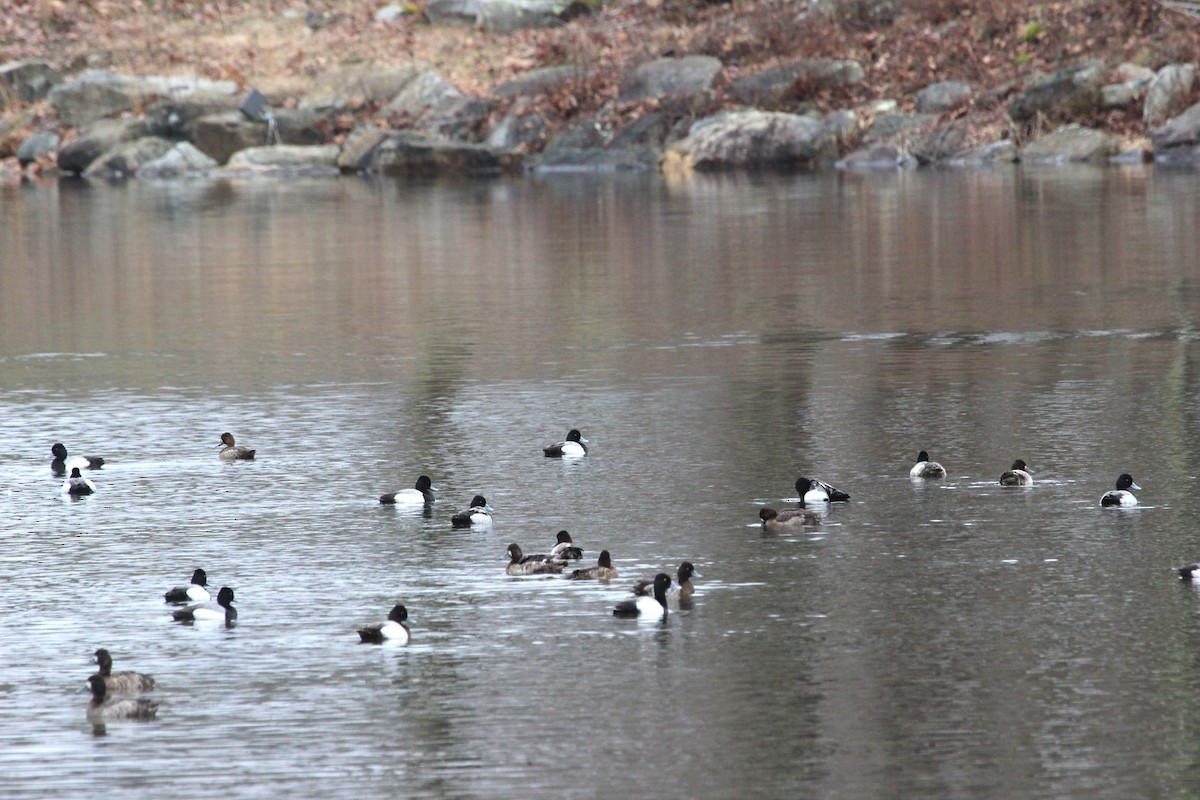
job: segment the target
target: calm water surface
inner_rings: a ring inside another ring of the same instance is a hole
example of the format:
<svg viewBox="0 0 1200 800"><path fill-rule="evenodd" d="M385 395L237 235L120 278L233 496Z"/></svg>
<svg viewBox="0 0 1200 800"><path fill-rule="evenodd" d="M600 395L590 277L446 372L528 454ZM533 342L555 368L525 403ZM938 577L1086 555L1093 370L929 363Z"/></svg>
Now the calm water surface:
<svg viewBox="0 0 1200 800"><path fill-rule="evenodd" d="M443 184L238 181L0 186L0 795L7 797L421 797L889 797L1186 797L1200 792L1200 598L1172 569L1200 557L1200 237L1200 175L1137 169L697 179L568 176ZM158 721L91 728L80 691L96 647L160 681ZM504 547L546 548L566 527L590 561L609 548L622 577L610 585L504 576ZM634 581L690 559L702 573L694 605L657 625L615 620L609 613ZM235 629L173 624L160 596L199 566L238 594ZM853 494L816 526L767 535L754 524L762 505L787 506L799 474L819 475ZM51 443L107 458L95 497L65 500L49 467ZM410 647L359 646L353 627L381 619L397 600L409 607L414 638ZM378 494L409 486L424 472L441 490L429 515L379 505ZM448 517L480 492L497 508L491 532L451 531ZM1096 500L1126 470L1144 487L1136 510L1100 510ZM576 462L545 459L539 450L574 426L590 439L591 455ZM947 480L914 485L906 472L921 448L948 466ZM259 452L254 463L219 463L216 442L225 429ZM994 480L1018 456L1037 470L1033 488L1003 491Z"/></svg>

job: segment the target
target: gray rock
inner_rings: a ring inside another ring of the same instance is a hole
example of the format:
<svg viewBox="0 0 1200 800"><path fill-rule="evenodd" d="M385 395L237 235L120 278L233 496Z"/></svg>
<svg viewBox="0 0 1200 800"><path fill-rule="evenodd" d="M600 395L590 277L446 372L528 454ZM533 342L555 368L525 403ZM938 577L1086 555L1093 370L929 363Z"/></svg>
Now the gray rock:
<svg viewBox="0 0 1200 800"><path fill-rule="evenodd" d="M1195 79L1196 67L1190 64L1173 64L1162 67L1148 86L1144 103L1143 114L1145 123L1150 126L1159 125L1182 109L1190 96Z"/></svg>
<svg viewBox="0 0 1200 800"><path fill-rule="evenodd" d="M56 86L49 93L49 101L63 123L69 126L77 127L90 121L146 108L162 97L184 97L198 94L215 95L233 95L237 89L236 84L228 81L208 81L185 78L155 77L136 78L103 71L89 71L81 76Z"/></svg>
<svg viewBox="0 0 1200 800"><path fill-rule="evenodd" d="M83 173L95 160L118 144L136 139L144 132L143 121L135 119L121 120L103 119L95 122L83 130L77 138L63 146L57 157L58 166L62 171L77 174Z"/></svg>
<svg viewBox="0 0 1200 800"><path fill-rule="evenodd" d="M721 112L694 123L687 137L670 145L664 158L664 168L677 166L685 169L706 170L777 167L788 168L811 168L821 161L831 159L836 153L835 137L818 120L805 116L753 110Z"/></svg>
<svg viewBox="0 0 1200 800"><path fill-rule="evenodd" d="M136 175L143 164L150 162L161 157L173 147L174 143L160 137L143 137L135 140L121 143L104 153L90 164L83 174L86 178L125 179Z"/></svg>
<svg viewBox="0 0 1200 800"><path fill-rule="evenodd" d="M481 0L430 0L427 6L426 14L432 24L436 25L459 24L477 26L482 23L482 15Z"/></svg>
<svg viewBox="0 0 1200 800"><path fill-rule="evenodd" d="M340 148L336 145L278 145L272 146L251 147L234 153L225 166L225 171L262 172L310 174L334 174L338 172L338 163Z"/></svg>
<svg viewBox="0 0 1200 800"><path fill-rule="evenodd" d="M336 128L336 119L339 113L336 109L298 108L294 109L275 109L270 112L276 123L276 144L299 145L316 145L329 143Z"/></svg>
<svg viewBox="0 0 1200 800"><path fill-rule="evenodd" d="M465 95L432 69L424 69L410 80L381 110L381 115L387 118L398 118L401 124L410 124L431 108L457 100Z"/></svg>
<svg viewBox="0 0 1200 800"><path fill-rule="evenodd" d="M54 152L59 146L60 138L57 132L52 130L39 130L24 139L17 149L16 156L22 167Z"/></svg>
<svg viewBox="0 0 1200 800"><path fill-rule="evenodd" d="M580 119L556 134L533 160L535 170L543 172L584 171L641 171L655 169L661 159L666 141L674 135L674 118L660 112L653 112L640 117L624 129L616 130L598 122L593 116Z"/></svg>
<svg viewBox="0 0 1200 800"><path fill-rule="evenodd" d="M237 98L231 95L220 95L198 94L192 96L163 98L152 105L146 112L145 119L146 131L151 135L178 139L191 137L194 132L194 123L200 118L208 115L236 110Z"/></svg>
<svg viewBox="0 0 1200 800"><path fill-rule="evenodd" d="M1051 119L1065 119L1095 110L1100 102L1100 81L1103 71L1103 63L1099 61L1090 61L1055 73L1039 80L1016 96L1010 104L1008 111L1010 118L1019 122L1030 120L1039 114Z"/></svg>
<svg viewBox="0 0 1200 800"><path fill-rule="evenodd" d="M915 99L916 111L923 113L943 113L954 109L968 102L973 94L971 85L960 81L941 81L927 86L917 92Z"/></svg>
<svg viewBox="0 0 1200 800"><path fill-rule="evenodd" d="M268 125L265 121L250 120L238 111L207 115L196 120L192 125L192 143L202 152L220 164L225 164L234 153L251 147L262 146L267 143Z"/></svg>
<svg viewBox="0 0 1200 800"><path fill-rule="evenodd" d="M1151 132L1151 138L1157 162L1158 156L1173 148L1190 148L1200 144L1200 103L1197 103Z"/></svg>
<svg viewBox="0 0 1200 800"><path fill-rule="evenodd" d="M142 164L137 173L138 179L163 179L206 174L217 166L217 162L200 151L189 142L178 142L162 156Z"/></svg>
<svg viewBox="0 0 1200 800"><path fill-rule="evenodd" d="M950 123L935 128L909 145L909 152L921 164L938 163L956 156L967 146L969 132L968 126L957 123Z"/></svg>
<svg viewBox="0 0 1200 800"><path fill-rule="evenodd" d="M1100 108L1106 110L1128 108L1136 104L1144 93L1146 84L1141 81L1131 81L1122 83L1106 85L1101 87L1100 100Z"/></svg>
<svg viewBox="0 0 1200 800"><path fill-rule="evenodd" d="M28 103L38 101L47 95L52 88L62 82L62 76L46 62L39 60L25 60L0 65L0 110L4 109L13 101Z"/></svg>
<svg viewBox="0 0 1200 800"><path fill-rule="evenodd" d="M1021 153L1021 160L1026 163L1037 164L1059 164L1077 162L1106 160L1117 152L1118 144L1115 138L1103 132L1075 124L1067 124L1026 146Z"/></svg>
<svg viewBox="0 0 1200 800"><path fill-rule="evenodd" d="M1144 66L1128 62L1124 62L1116 67L1116 72L1121 81L1126 83L1139 81L1147 83L1154 78L1155 74L1154 70Z"/></svg>
<svg viewBox="0 0 1200 800"><path fill-rule="evenodd" d="M408 7L394 4L390 4L382 7L375 12L373 19L377 22L388 24L396 23L406 16L412 14Z"/></svg>
<svg viewBox="0 0 1200 800"><path fill-rule="evenodd" d="M690 97L709 91L722 68L721 61L710 56L687 56L680 58L664 58L641 64L625 77L620 86L619 95L621 102L633 102L651 98Z"/></svg>
<svg viewBox="0 0 1200 800"><path fill-rule="evenodd" d="M371 103L383 103L393 98L418 77L428 72L428 68L416 63L407 63L397 66L385 67L372 64L362 64L334 68L319 75L310 89L298 103L299 109L338 110L352 108Z"/></svg>
<svg viewBox="0 0 1200 800"><path fill-rule="evenodd" d="M822 124L834 137L839 146L844 145L859 138L862 131L858 117L854 112L847 110L839 110L828 114L821 119Z"/></svg>
<svg viewBox="0 0 1200 800"><path fill-rule="evenodd" d="M864 132L864 140L875 141L890 139L918 130L931 127L938 121L941 115L901 112L880 114Z"/></svg>
<svg viewBox="0 0 1200 800"><path fill-rule="evenodd" d="M430 22L436 25L463 24L481 27L494 32L507 33L522 29L556 27L572 18L590 10L590 3L573 0L431 0L426 12Z"/></svg>
<svg viewBox="0 0 1200 800"><path fill-rule="evenodd" d="M395 135L395 131L387 130L371 125L357 127L348 135L342 145L336 164L342 172L352 173L369 171L374 159L374 151L389 137Z"/></svg>
<svg viewBox="0 0 1200 800"><path fill-rule="evenodd" d="M974 146L955 154L943 162L953 166L973 166L1006 163L1013 163L1019 160L1019 151L1011 140L1005 139L982 145Z"/></svg>
<svg viewBox="0 0 1200 800"><path fill-rule="evenodd" d="M568 65L561 65L535 69L511 79L492 88L491 93L502 98L525 97L539 96L552 89L572 81L580 80L586 75L586 71L579 67Z"/></svg>
<svg viewBox="0 0 1200 800"><path fill-rule="evenodd" d="M422 113L412 125L413 129L436 134L460 141L480 143L486 136L486 125L495 107L495 102L472 96L463 96L441 102Z"/></svg>
<svg viewBox="0 0 1200 800"><path fill-rule="evenodd" d="M907 155L892 144L884 144L880 143L857 149L835 163L835 167L839 169L897 169L906 164Z"/></svg>
<svg viewBox="0 0 1200 800"><path fill-rule="evenodd" d="M344 148L337 162L344 171L362 171L387 175L465 175L495 173L519 170L522 162L521 156L513 153L500 153L482 145L454 141L424 133L408 131L384 131L380 134L364 133L349 147Z"/></svg>
<svg viewBox="0 0 1200 800"><path fill-rule="evenodd" d="M800 99L820 90L850 85L864 80L865 74L860 64L852 60L816 59L802 59L783 64L737 80L730 84L727 91L738 103L769 109L789 101Z"/></svg>

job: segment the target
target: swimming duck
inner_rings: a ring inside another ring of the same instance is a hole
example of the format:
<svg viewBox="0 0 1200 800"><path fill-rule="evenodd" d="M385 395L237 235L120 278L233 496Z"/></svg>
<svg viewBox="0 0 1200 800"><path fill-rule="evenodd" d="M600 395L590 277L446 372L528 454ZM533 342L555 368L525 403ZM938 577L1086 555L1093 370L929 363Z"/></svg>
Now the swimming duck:
<svg viewBox="0 0 1200 800"><path fill-rule="evenodd" d="M1118 478L1115 485L1115 490L1108 491L1100 498L1100 505L1104 507L1131 507L1138 505L1138 499L1129 489L1141 490L1141 487L1134 482L1130 474L1122 473Z"/></svg>
<svg viewBox="0 0 1200 800"><path fill-rule="evenodd" d="M173 604L197 604L209 602L211 596L207 589L207 580L205 570L197 568L193 573L189 585L175 587L164 593L164 601Z"/></svg>
<svg viewBox="0 0 1200 800"><path fill-rule="evenodd" d="M232 627L236 622L238 611L231 605L234 600L234 591L229 587L222 587L217 595L216 604L196 604L171 612L174 620L181 622L224 622L227 627Z"/></svg>
<svg viewBox="0 0 1200 800"><path fill-rule="evenodd" d="M654 577L652 596L640 596L617 604L612 613L618 617L643 617L653 619L658 619L666 616L668 612L666 594L671 584L671 577L666 573L659 573Z"/></svg>
<svg viewBox="0 0 1200 800"><path fill-rule="evenodd" d="M433 493L438 490L432 486L431 479L425 475L421 475L415 483L414 488L404 489L396 492L385 494L380 497L380 504L387 504L417 506L432 503L435 499Z"/></svg>
<svg viewBox="0 0 1200 800"><path fill-rule="evenodd" d="M551 550L547 559L557 559L566 561L573 560L581 560L583 551L582 548L573 545L573 541L571 535L565 530L560 530L557 534L555 546Z"/></svg>
<svg viewBox="0 0 1200 800"><path fill-rule="evenodd" d="M760 510L759 515L763 529L768 530L774 530L786 527L792 527L804 524L821 524L824 520L823 515L810 509L802 507L791 509L785 509L781 511L771 508L764 508Z"/></svg>
<svg viewBox="0 0 1200 800"><path fill-rule="evenodd" d="M940 463L929 460L928 452L921 450L916 461L909 474L911 478L944 478L946 475L946 470Z"/></svg>
<svg viewBox="0 0 1200 800"><path fill-rule="evenodd" d="M68 451L62 443L54 443L51 449L54 458L51 463L52 473L57 476L63 475L73 468L88 469L99 469L105 464L105 459L101 457L83 456L68 457Z"/></svg>
<svg viewBox="0 0 1200 800"><path fill-rule="evenodd" d="M822 502L839 502L848 501L850 497L847 493L836 488L829 484L822 481L801 476L796 481L795 485L797 493L803 500L804 504L810 504Z"/></svg>
<svg viewBox="0 0 1200 800"><path fill-rule="evenodd" d="M86 713L89 722L98 723L120 719L137 719L142 720L154 718L159 704L147 698L111 696L103 677L98 673L87 678L92 694Z"/></svg>
<svg viewBox="0 0 1200 800"><path fill-rule="evenodd" d="M560 574L563 570L563 564L558 562L531 560L525 559L523 552L518 544L513 543L508 546L506 553L510 560L506 568L506 574L515 576L545 574Z"/></svg>
<svg viewBox="0 0 1200 800"><path fill-rule="evenodd" d="M690 561L682 561L677 571L677 581L667 592L668 599L673 598L683 601L689 600L694 593L695 588L691 581L691 577L703 577L694 567ZM632 591L635 596L653 596L653 580L641 580L634 584Z"/></svg>
<svg viewBox="0 0 1200 800"><path fill-rule="evenodd" d="M608 550L602 550L599 555L597 565L586 568L577 569L565 577L572 580L586 580L590 579L609 580L618 578L618 572L612 565L610 554Z"/></svg>
<svg viewBox="0 0 1200 800"><path fill-rule="evenodd" d="M222 448L219 453L219 458L223 460L253 460L257 450L235 445L235 438L230 432L224 432L220 438L220 445Z"/></svg>
<svg viewBox="0 0 1200 800"><path fill-rule="evenodd" d="M94 493L96 489L95 485L89 480L83 477L78 466L71 469L69 478L65 481L61 490L71 496L77 497L90 495Z"/></svg>
<svg viewBox="0 0 1200 800"><path fill-rule="evenodd" d="M1200 563L1194 563L1187 566L1179 568L1177 570L1182 580L1189 581L1200 581Z"/></svg>
<svg viewBox="0 0 1200 800"><path fill-rule="evenodd" d="M114 695L126 695L153 690L155 682L153 677L132 671L124 671L112 672L112 657L107 649L102 648L95 651L94 660L99 669L96 674L102 679L105 685L107 694Z"/></svg>
<svg viewBox="0 0 1200 800"><path fill-rule="evenodd" d="M400 644L406 644L410 641L411 633L406 621L408 616L405 606L401 604L396 604L389 613L386 621L367 625L356 629L362 643L381 643L385 641L394 641Z"/></svg>
<svg viewBox="0 0 1200 800"><path fill-rule="evenodd" d="M472 500L469 508L452 516L451 523L453 528L468 528L474 526L487 526L492 524L491 512L494 510L483 495L476 495Z"/></svg>
<svg viewBox="0 0 1200 800"><path fill-rule="evenodd" d="M544 453L546 457L580 457L587 454L587 449L585 444L589 441L581 436L580 430L572 429L567 433L566 440L543 448Z"/></svg>
<svg viewBox="0 0 1200 800"><path fill-rule="evenodd" d="M1033 481L1032 476L1032 470L1028 468L1025 461L1021 459L1016 459L1013 463L1010 469L1002 473L999 479L999 484L1003 486L1025 486L1032 485Z"/></svg>

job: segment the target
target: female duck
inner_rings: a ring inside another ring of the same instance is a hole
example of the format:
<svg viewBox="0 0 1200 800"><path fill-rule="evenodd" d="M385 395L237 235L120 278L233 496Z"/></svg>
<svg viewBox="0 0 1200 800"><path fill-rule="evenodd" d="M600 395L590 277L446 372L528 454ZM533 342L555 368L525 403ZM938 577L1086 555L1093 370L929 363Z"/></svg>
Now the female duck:
<svg viewBox="0 0 1200 800"><path fill-rule="evenodd" d="M579 430L573 428L567 433L566 440L543 448L544 453L546 457L578 457L585 456L588 452L586 447L587 439L583 438Z"/></svg>
<svg viewBox="0 0 1200 800"><path fill-rule="evenodd" d="M205 570L197 568L193 573L190 584L186 586L177 586L167 591L164 595L164 601L173 604L199 604L206 603L212 598L207 589L207 580Z"/></svg>
<svg viewBox="0 0 1200 800"><path fill-rule="evenodd" d="M490 526L492 522L491 513L493 509L483 495L477 495L472 499L469 509L458 513L451 517L451 523L453 528L468 528L474 526Z"/></svg>
<svg viewBox="0 0 1200 800"><path fill-rule="evenodd" d="M421 475L417 480L413 488L400 490L396 492L385 494L380 497L380 504L419 506L431 503L435 500L433 493L438 490L432 486L431 479L425 475Z"/></svg>
<svg viewBox="0 0 1200 800"><path fill-rule="evenodd" d="M614 608L613 615L619 617L635 617L653 619L662 619L668 614L666 594L671 584L671 577L666 573L658 573L654 578L652 596L639 596L630 600L623 601Z"/></svg>
<svg viewBox="0 0 1200 800"><path fill-rule="evenodd" d="M87 679L92 693L92 699L89 703L86 714L89 722L98 723L120 719L149 719L154 717L159 703L146 698L120 697L111 696L104 679L100 674L94 674Z"/></svg>
<svg viewBox="0 0 1200 800"><path fill-rule="evenodd" d="M563 570L563 563L559 562L531 560L525 557L521 548L517 543L513 543L508 546L506 553L510 561L505 570L508 575L516 576L546 574L561 574Z"/></svg>
<svg viewBox="0 0 1200 800"><path fill-rule="evenodd" d="M1115 486L1115 490L1108 491L1100 498L1100 505L1104 507L1131 507L1138 505L1138 499L1129 489L1141 490L1141 487L1134 482L1130 474L1124 473L1118 477Z"/></svg>
<svg viewBox="0 0 1200 800"><path fill-rule="evenodd" d="M256 450L236 445L234 437L231 433L226 432L221 435L219 444L222 448L219 453L220 460L252 460L255 458Z"/></svg>
<svg viewBox="0 0 1200 800"><path fill-rule="evenodd" d="M1032 485L1033 481L1032 476L1033 471L1027 467L1026 462L1021 459L1016 459L1009 470L1003 472L999 479L1000 486L1027 486Z"/></svg>
<svg viewBox="0 0 1200 800"><path fill-rule="evenodd" d="M62 491L71 496L78 497L90 495L94 493L96 489L95 485L88 479L82 476L79 468L77 467L71 469L69 478L65 481L62 487Z"/></svg>
<svg viewBox="0 0 1200 800"><path fill-rule="evenodd" d="M940 463L930 460L928 453L922 449L919 454L916 462L910 470L910 478L932 479L943 478L946 476L946 470Z"/></svg>
<svg viewBox="0 0 1200 800"><path fill-rule="evenodd" d="M112 657L107 649L102 648L95 651L94 660L99 668L96 674L104 682L107 694L114 695L129 695L154 689L154 677L132 671L124 671L112 672Z"/></svg>
<svg viewBox="0 0 1200 800"><path fill-rule="evenodd" d="M840 490L825 482L815 479L809 479L802 476L797 479L795 486L797 493L802 499L805 505L821 503L849 501L850 496L845 492Z"/></svg>
<svg viewBox="0 0 1200 800"><path fill-rule="evenodd" d="M800 508L779 510L771 508L760 509L759 516L763 530L776 530L784 528L794 527L805 524L819 524L824 521L824 517L819 513L803 507Z"/></svg>
<svg viewBox="0 0 1200 800"><path fill-rule="evenodd" d="M610 554L608 550L601 550L597 565L591 567L574 570L567 578L573 580L582 580L595 579L608 581L618 577L618 572L612 565Z"/></svg>
<svg viewBox="0 0 1200 800"><path fill-rule="evenodd" d="M682 561L678 569L676 585L672 586L667 593L669 599L673 598L682 601L689 601L696 589L691 582L691 577L703 577L694 567L690 561ZM632 591L635 596L653 596L653 580L641 580L634 584Z"/></svg>
<svg viewBox="0 0 1200 800"><path fill-rule="evenodd" d="M356 630L362 643L382 643L386 641L393 641L399 644L408 644L412 634L406 623L408 616L405 606L401 604L396 604L389 613L386 621L367 625Z"/></svg>
<svg viewBox="0 0 1200 800"><path fill-rule="evenodd" d="M60 476L75 468L86 469L99 469L105 464L105 459L101 457L83 456L68 457L68 451L62 443L54 443L51 450L54 457L51 464L53 475Z"/></svg>
<svg viewBox="0 0 1200 800"><path fill-rule="evenodd" d="M197 622L223 622L228 627L232 627L236 622L238 612L232 605L234 598L234 591L229 587L222 587L218 593L215 607L211 604L203 604L193 605L171 612L175 621L192 623Z"/></svg>

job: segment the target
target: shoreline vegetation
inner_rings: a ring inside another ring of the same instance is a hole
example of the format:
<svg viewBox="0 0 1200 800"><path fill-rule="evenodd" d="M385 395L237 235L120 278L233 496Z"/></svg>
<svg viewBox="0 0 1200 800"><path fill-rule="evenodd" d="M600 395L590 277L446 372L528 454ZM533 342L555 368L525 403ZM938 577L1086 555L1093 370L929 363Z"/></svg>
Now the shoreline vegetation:
<svg viewBox="0 0 1200 800"><path fill-rule="evenodd" d="M624 3L593 0L423 0L401 3L141 0L134 1L0 0L0 178L68 174L105 178L166 178L205 174L464 174L550 170L891 169L929 164L1118 162L1189 166L1200 163L1200 19L1153 0L984 3L965 0L843 0L716 2L669 0Z"/></svg>

